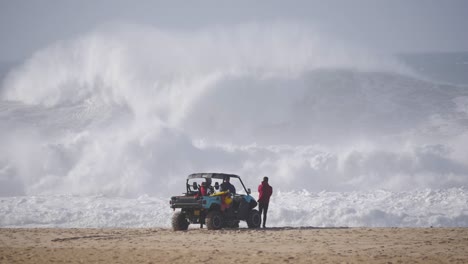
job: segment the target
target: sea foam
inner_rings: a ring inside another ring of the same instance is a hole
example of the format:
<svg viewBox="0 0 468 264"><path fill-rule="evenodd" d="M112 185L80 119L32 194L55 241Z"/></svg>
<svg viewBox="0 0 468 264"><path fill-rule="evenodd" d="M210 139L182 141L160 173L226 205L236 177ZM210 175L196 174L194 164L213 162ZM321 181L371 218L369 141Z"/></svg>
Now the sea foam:
<svg viewBox="0 0 468 264"><path fill-rule="evenodd" d="M431 227L468 227L468 192L464 187L440 190L425 190L406 192L394 192L382 190L363 192L330 192L324 191L316 193L304 190L291 192L275 191L270 203L267 226L272 227ZM121 198L101 196L76 196L54 195L52 196L33 196L0 198L0 227L22 227L99 228L122 227L158 227L169 228L173 210L169 208L169 198L144 196L136 198ZM246 227L245 222L241 222L241 227ZM190 226L198 229L198 224Z"/></svg>

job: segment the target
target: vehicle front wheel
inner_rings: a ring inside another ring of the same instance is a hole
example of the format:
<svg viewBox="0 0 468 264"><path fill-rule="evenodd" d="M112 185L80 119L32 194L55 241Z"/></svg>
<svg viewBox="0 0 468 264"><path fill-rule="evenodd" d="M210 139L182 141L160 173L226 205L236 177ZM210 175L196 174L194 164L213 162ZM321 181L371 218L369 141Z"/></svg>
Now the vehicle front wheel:
<svg viewBox="0 0 468 264"><path fill-rule="evenodd" d="M172 227L174 231L188 230L189 223L186 218L184 213L180 212L175 212L172 218Z"/></svg>
<svg viewBox="0 0 468 264"><path fill-rule="evenodd" d="M214 230L221 229L223 224L223 219L221 213L218 211L210 211L207 215L205 220L207 227L208 230Z"/></svg>
<svg viewBox="0 0 468 264"><path fill-rule="evenodd" d="M259 212L257 211L259 210L253 209L255 210L251 210L247 219L247 224L249 228L259 228L261 224L261 217Z"/></svg>

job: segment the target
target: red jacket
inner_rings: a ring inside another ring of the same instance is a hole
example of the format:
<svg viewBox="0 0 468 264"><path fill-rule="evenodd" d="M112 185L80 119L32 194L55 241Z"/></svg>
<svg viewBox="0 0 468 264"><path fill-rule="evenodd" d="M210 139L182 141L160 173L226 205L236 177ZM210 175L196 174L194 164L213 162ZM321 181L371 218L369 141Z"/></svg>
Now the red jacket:
<svg viewBox="0 0 468 264"><path fill-rule="evenodd" d="M203 185L200 187L200 192L202 196L207 196L207 187Z"/></svg>
<svg viewBox="0 0 468 264"><path fill-rule="evenodd" d="M259 197L258 201L259 203L268 204L271 196L273 192L272 187L267 183L269 182L262 181L262 182L258 187Z"/></svg>

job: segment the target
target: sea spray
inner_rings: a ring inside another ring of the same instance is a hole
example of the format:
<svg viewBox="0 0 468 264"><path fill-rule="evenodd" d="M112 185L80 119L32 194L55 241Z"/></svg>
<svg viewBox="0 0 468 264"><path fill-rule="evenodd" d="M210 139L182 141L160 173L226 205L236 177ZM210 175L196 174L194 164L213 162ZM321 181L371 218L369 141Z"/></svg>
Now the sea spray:
<svg viewBox="0 0 468 264"><path fill-rule="evenodd" d="M166 196L183 189L185 176L193 172L211 171L239 173L254 190L263 175L269 175L273 185L288 190L306 188L310 191L348 191L386 188L393 191L411 190L418 188L448 188L464 186L468 183L468 166L465 154L467 133L466 90L453 86L441 85L422 80L393 58L372 55L363 48L356 49L322 36L318 33L299 25L277 23L271 26L255 24L186 32L165 30L144 26L105 27L77 38L56 43L41 51L9 74L3 83L0 105L0 182L0 195L99 195L137 197L143 194Z"/></svg>

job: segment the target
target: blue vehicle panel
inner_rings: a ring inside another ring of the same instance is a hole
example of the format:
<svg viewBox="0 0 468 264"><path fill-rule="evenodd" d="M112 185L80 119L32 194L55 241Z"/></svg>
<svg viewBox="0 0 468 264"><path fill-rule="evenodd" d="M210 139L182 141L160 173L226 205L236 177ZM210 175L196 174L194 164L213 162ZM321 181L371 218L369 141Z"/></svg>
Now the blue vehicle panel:
<svg viewBox="0 0 468 264"><path fill-rule="evenodd" d="M252 200L256 200L251 196L250 195L246 195L243 197L246 201L246 202L250 203Z"/></svg>
<svg viewBox="0 0 468 264"><path fill-rule="evenodd" d="M210 209L213 204L217 204L220 205L221 203L221 196L203 196L202 199L202 207L205 209Z"/></svg>

